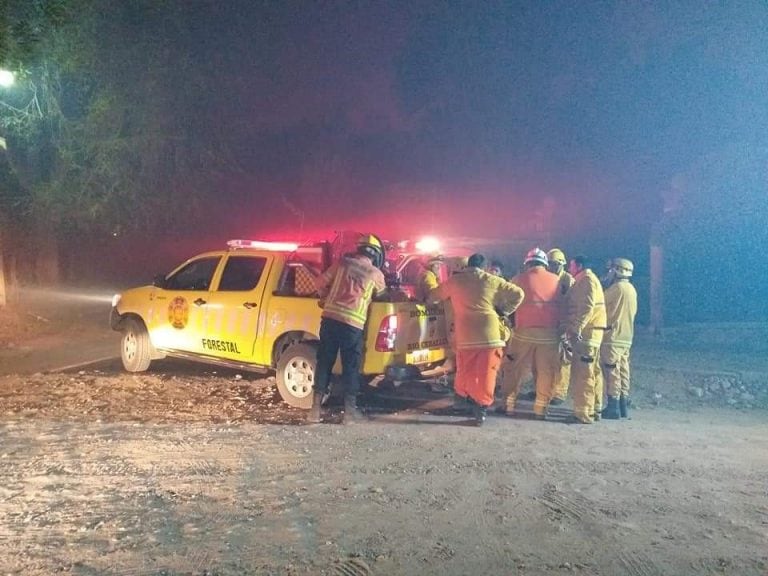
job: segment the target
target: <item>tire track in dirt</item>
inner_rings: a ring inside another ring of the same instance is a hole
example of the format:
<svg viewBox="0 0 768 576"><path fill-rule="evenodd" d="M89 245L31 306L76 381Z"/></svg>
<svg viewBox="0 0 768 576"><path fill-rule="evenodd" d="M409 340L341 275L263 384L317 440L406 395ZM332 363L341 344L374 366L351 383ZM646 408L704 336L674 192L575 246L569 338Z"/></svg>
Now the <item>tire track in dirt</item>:
<svg viewBox="0 0 768 576"><path fill-rule="evenodd" d="M271 548L266 544L253 546L262 540L260 533L276 537L309 553L314 545L314 536L302 533L309 522L305 516L293 513L297 503L283 499L287 488L280 483L284 472L297 470L296 453L269 442L241 447L242 437L182 430L162 431L114 427L109 438L99 437L82 456L82 471L70 473L74 482L91 486L105 485L113 496L89 502L87 519L78 512L77 502L65 499L60 503L67 516L56 533L65 533L69 526L107 521L106 530L118 537L107 553L98 554L90 542L83 551L83 570L92 569L94 574L115 573L142 576L165 570L171 573L203 573L216 570L234 559L246 566L262 566ZM252 495L257 486L260 506L254 511ZM157 551L150 562L140 551L148 549ZM45 464L53 474L65 464ZM51 542L49 534L41 534L37 542ZM265 509L275 511L267 519L263 513ZM34 537L27 526L24 538Z"/></svg>
<svg viewBox="0 0 768 576"><path fill-rule="evenodd" d="M560 491L554 484L549 483L544 486L542 494L536 499L549 509L558 515L569 519L573 521L580 522L586 519L592 519L593 511L587 499L575 493L567 494Z"/></svg>
<svg viewBox="0 0 768 576"><path fill-rule="evenodd" d="M614 563L618 562L626 576L664 576L665 572L649 557L643 551L627 549L615 535L619 524L600 510L594 502L579 493L562 491L554 484L548 483L544 485L542 493L535 499L554 513L559 520L565 520L579 524L581 537L594 541L595 549L602 550L604 555L616 559Z"/></svg>
<svg viewBox="0 0 768 576"><path fill-rule="evenodd" d="M335 576L370 576L372 572L371 568L361 558L351 558L339 562L333 565L332 569Z"/></svg>
<svg viewBox="0 0 768 576"><path fill-rule="evenodd" d="M507 484L509 479L503 474L477 469L469 480L460 484L450 475L446 477L442 475L432 478L427 485L426 493L443 497L436 499L438 509L455 514L462 518L462 526L476 532L493 536L484 542L482 553L483 561L489 561L494 565L509 565L512 559L512 553L508 549L503 530L499 529L501 524L500 499L509 492ZM455 558L455 554L449 543L445 543L445 535L443 531L437 532L432 528L433 524L427 520L424 524L430 527L430 537L435 543L431 550L436 561L458 563L466 562L467 558ZM443 524L439 522L433 525Z"/></svg>
<svg viewBox="0 0 768 576"><path fill-rule="evenodd" d="M645 554L639 551L633 551L624 549L618 552L618 559L627 576L661 576L664 574L658 566Z"/></svg>

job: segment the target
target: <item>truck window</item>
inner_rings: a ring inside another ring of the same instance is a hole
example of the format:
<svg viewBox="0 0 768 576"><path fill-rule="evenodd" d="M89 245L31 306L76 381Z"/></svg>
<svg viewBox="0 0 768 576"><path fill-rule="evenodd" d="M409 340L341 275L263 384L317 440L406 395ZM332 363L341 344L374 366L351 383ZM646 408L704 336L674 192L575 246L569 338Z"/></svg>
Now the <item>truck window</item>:
<svg viewBox="0 0 768 576"><path fill-rule="evenodd" d="M418 284L419 279L425 268L424 264L420 260L414 259L406 264L401 273L401 283L405 285L414 285Z"/></svg>
<svg viewBox="0 0 768 576"><path fill-rule="evenodd" d="M259 282L266 264L267 259L262 257L242 256L230 256L227 260L217 291L249 291L255 288Z"/></svg>
<svg viewBox="0 0 768 576"><path fill-rule="evenodd" d="M164 287L167 290L208 290L210 286L211 280L221 258L217 256L215 257L203 258L192 261L166 279Z"/></svg>
<svg viewBox="0 0 768 576"><path fill-rule="evenodd" d="M318 272L314 271L309 267L303 263L291 262L285 270L277 291L276 295L290 296L316 297L317 293L314 283L315 278L318 276Z"/></svg>

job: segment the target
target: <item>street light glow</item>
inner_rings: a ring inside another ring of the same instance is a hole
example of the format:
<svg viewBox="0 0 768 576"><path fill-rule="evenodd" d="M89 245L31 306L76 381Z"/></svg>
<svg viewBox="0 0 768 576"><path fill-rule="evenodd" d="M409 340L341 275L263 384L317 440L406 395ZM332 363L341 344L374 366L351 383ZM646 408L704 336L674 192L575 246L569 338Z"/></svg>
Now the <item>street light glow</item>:
<svg viewBox="0 0 768 576"><path fill-rule="evenodd" d="M13 72L4 69L0 69L0 87L9 87L13 85L15 81L15 78Z"/></svg>

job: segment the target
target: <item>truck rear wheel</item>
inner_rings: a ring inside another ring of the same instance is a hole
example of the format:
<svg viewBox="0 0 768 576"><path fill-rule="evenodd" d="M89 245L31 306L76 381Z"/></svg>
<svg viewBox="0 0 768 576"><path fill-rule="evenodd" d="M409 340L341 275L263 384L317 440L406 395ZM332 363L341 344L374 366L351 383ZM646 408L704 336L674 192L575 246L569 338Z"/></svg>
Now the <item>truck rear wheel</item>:
<svg viewBox="0 0 768 576"><path fill-rule="evenodd" d="M148 370L151 360L151 345L148 332L146 328L142 322L134 318L129 318L125 320L122 330L121 351L121 357L123 365L126 371L131 372L142 372Z"/></svg>
<svg viewBox="0 0 768 576"><path fill-rule="evenodd" d="M303 409L308 409L312 408L317 348L315 344L297 343L289 346L279 357L276 368L276 379L279 392L283 400L291 406Z"/></svg>

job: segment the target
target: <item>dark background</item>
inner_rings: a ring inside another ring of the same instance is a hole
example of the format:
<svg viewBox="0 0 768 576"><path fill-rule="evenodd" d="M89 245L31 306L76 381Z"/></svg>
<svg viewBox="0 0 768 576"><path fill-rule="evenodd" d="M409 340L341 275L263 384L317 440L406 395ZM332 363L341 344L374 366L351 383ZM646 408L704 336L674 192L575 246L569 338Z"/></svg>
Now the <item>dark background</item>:
<svg viewBox="0 0 768 576"><path fill-rule="evenodd" d="M113 124L134 138L127 152L109 158L137 157L138 165L106 173L98 185L82 175L62 177L67 155L55 160L54 181L68 182L61 190L91 190L90 206L109 205L87 226L78 220L89 204L74 205L56 224L66 281L127 283L141 281L191 255L235 237L309 240L329 237L334 230L355 228L395 239L429 234L499 240L489 252L513 268L524 255L504 242L561 247L567 254L588 253L601 274L604 260L617 255L634 259L643 320L647 317L649 244L652 238L665 246L665 311L668 321L759 320L768 316L765 257L768 200L768 8L763 1L650 3L554 1L548 2L78 2L78 13L64 24L66 34L79 27L80 48L61 51L63 111L70 124L91 127L68 137L89 138ZM152 157L163 158L168 134L192 152L160 176L142 180ZM49 204L52 214L64 215L65 200ZM87 77L87 89L66 90Z"/></svg>

